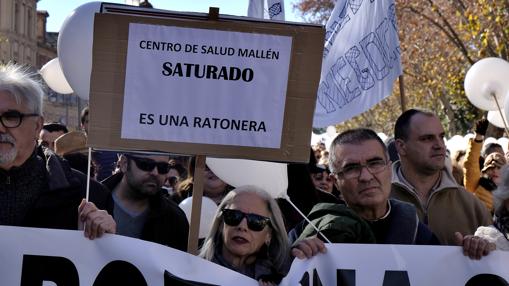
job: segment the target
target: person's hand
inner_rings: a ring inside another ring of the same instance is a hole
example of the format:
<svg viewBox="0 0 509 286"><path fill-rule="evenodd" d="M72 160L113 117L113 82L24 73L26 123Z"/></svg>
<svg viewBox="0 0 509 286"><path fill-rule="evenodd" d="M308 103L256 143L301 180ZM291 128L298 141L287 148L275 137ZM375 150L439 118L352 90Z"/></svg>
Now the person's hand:
<svg viewBox="0 0 509 286"><path fill-rule="evenodd" d="M116 224L112 216L108 214L106 210L99 210L92 202L88 202L84 199L83 199L78 209L79 216L78 217L78 230L84 230L84 236L92 240L97 237L101 237L105 233L116 233Z"/></svg>
<svg viewBox="0 0 509 286"><path fill-rule="evenodd" d="M486 119L484 118L477 121L476 121L474 129L474 132L479 135L485 136L489 123L490 122Z"/></svg>
<svg viewBox="0 0 509 286"><path fill-rule="evenodd" d="M311 258L319 253L326 253L326 248L324 242L315 236L304 239L300 241L292 248L291 253L294 257L301 259Z"/></svg>
<svg viewBox="0 0 509 286"><path fill-rule="evenodd" d="M460 232L455 232L455 236L456 244L463 247L463 253L464 255L476 260L480 260L482 257L487 255L496 248L495 244L489 242L485 239L481 237L472 235L467 235L463 236Z"/></svg>

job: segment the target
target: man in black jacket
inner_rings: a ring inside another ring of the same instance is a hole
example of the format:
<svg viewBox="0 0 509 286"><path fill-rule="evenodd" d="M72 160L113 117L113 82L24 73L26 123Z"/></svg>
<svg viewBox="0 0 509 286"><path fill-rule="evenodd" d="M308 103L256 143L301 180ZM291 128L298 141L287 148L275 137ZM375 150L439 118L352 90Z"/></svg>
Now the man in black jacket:
<svg viewBox="0 0 509 286"><path fill-rule="evenodd" d="M43 91L39 83L20 67L12 64L0 66L0 225L67 229L76 229L85 226L85 236L91 239L100 236L105 232L115 233L116 224L107 212L99 209L94 203L84 201L86 181L84 174L70 168L63 160L47 149L37 149L36 143L43 124L42 109L42 103ZM92 182L90 198L100 205L106 197L105 189L98 182Z"/></svg>
<svg viewBox="0 0 509 286"><path fill-rule="evenodd" d="M186 251L189 226L185 214L166 194L162 187L170 168L168 155L152 155L133 153L120 155L118 165L121 172L113 175L102 182L111 190L111 200L108 209L113 216L117 224L117 234L133 237L161 244L184 251Z"/></svg>

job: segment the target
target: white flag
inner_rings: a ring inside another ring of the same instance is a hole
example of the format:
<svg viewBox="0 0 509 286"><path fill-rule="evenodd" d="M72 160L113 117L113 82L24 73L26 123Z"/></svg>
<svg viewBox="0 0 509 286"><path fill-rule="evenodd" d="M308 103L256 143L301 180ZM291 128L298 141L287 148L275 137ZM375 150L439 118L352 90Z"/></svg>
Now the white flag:
<svg viewBox="0 0 509 286"><path fill-rule="evenodd" d="M280 20L284 21L285 19L284 1L282 0L250 0L248 8L248 17L258 18L265 19L263 18L274 20ZM267 9L265 9L265 2L267 1Z"/></svg>
<svg viewBox="0 0 509 286"><path fill-rule="evenodd" d="M280 20L284 21L285 20L284 1L282 0L267 0L268 13L271 20Z"/></svg>
<svg viewBox="0 0 509 286"><path fill-rule="evenodd" d="M263 20L264 10L264 4L265 0L249 0L248 13L248 17L258 18L262 18Z"/></svg>
<svg viewBox="0 0 509 286"><path fill-rule="evenodd" d="M394 0L369 1L363 0L338 0L326 27L326 36L321 75L313 126L322 127L339 123L349 119L367 110L386 97L391 94L394 80L401 74L400 52Z"/></svg>

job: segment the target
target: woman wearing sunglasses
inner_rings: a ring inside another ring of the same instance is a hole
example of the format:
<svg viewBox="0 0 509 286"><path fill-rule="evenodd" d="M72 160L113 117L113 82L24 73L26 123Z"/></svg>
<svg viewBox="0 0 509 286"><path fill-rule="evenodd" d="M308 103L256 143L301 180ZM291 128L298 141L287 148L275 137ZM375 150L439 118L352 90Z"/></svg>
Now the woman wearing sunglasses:
<svg viewBox="0 0 509 286"><path fill-rule="evenodd" d="M261 285L276 285L286 275L290 265L290 250L281 212L276 202L266 191L254 186L243 186L230 191L224 198L220 204L209 233L200 254L204 258L248 276L259 281Z"/></svg>

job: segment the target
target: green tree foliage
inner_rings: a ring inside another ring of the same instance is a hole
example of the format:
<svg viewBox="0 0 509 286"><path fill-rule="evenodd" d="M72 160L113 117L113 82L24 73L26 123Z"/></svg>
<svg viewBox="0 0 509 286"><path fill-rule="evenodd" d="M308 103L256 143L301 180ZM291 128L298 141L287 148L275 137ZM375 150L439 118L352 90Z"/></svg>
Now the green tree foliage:
<svg viewBox="0 0 509 286"><path fill-rule="evenodd" d="M396 0L399 34L404 74L404 85L406 108L419 107L437 112L450 135L466 133L475 120L483 116L484 112L471 105L465 95L463 83L466 72L477 61L486 57L499 57L507 60L509 56L509 1L491 0ZM370 110L337 126L338 130L361 126L368 127L392 135L393 124L401 110L398 83L395 82L393 94ZM304 20L325 24L333 8L334 0L300 0L293 6L302 13Z"/></svg>

